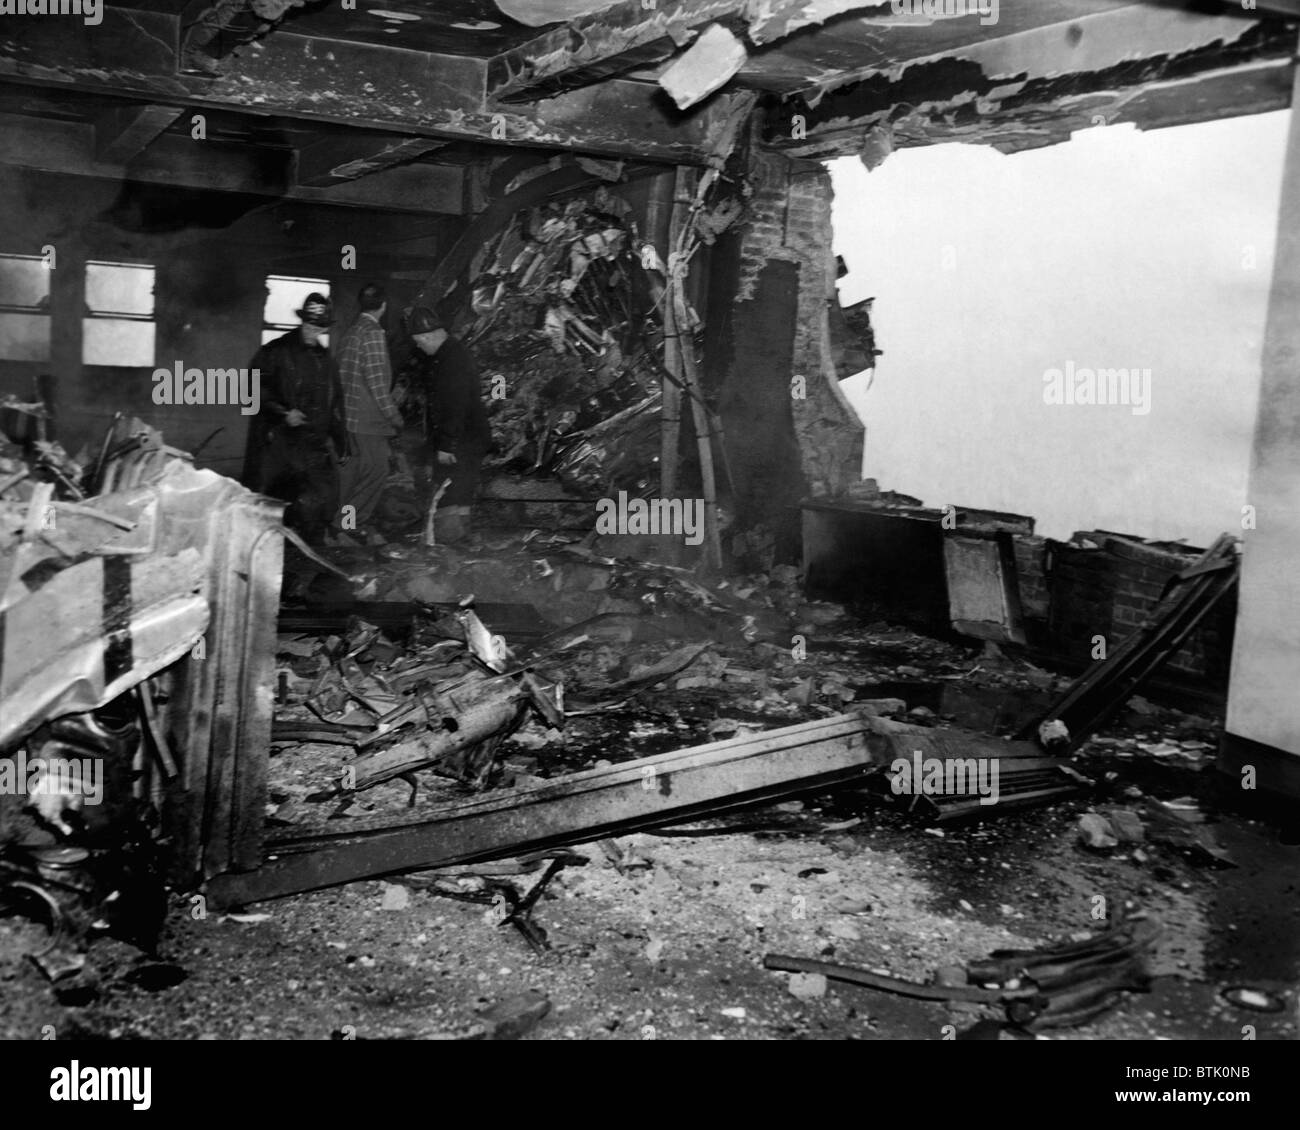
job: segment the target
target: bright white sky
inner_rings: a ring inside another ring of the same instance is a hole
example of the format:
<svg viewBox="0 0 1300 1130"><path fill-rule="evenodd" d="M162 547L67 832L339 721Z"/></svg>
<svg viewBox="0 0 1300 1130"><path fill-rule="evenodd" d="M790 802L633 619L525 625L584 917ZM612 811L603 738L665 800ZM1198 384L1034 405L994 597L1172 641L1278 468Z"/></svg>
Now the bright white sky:
<svg viewBox="0 0 1300 1130"><path fill-rule="evenodd" d="M1223 529L1237 529L1246 489L1265 311L1272 261L1287 111L1143 133L1125 126L1086 130L1064 145L1007 156L984 146L946 145L898 151L870 174L855 157L833 162L836 247L851 271L839 284L844 305L873 295L879 362L870 391L863 376L842 386L868 426L863 474L933 505L971 505L1034 515L1040 533L1063 539L1076 529L1098 528L1204 544ZM1043 374L1069 361L1077 367L1151 369L1151 411L1137 416L1125 405L1045 405Z"/></svg>

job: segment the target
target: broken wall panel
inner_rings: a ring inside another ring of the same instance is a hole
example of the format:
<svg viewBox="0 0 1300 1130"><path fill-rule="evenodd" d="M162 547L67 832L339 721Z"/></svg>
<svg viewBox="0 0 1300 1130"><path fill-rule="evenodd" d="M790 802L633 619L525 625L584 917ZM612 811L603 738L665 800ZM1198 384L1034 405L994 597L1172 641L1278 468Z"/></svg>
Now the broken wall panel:
<svg viewBox="0 0 1300 1130"><path fill-rule="evenodd" d="M179 882L188 882L232 868L255 866L261 859L266 793L266 764L270 743L276 628L284 543L280 528L283 504L254 495L227 479L214 479L188 498L192 537L204 544L213 619L202 645L171 670L164 724L170 746L182 752L181 775L171 788L163 821L176 843L172 872Z"/></svg>
<svg viewBox="0 0 1300 1130"><path fill-rule="evenodd" d="M875 500L805 500L802 504L805 583L810 595L847 602L943 635L952 629L974 638L1025 645L1036 657L1069 670L1084 669L1101 657L1099 646L1111 647L1133 633L1152 615L1171 581L1194 561L1200 550L1180 544L1151 543L1135 536L1103 531L1078 532L1069 543L1035 537L1031 518L958 507L941 511L898 501L906 497L882 494ZM1227 687L1236 600L1230 591L1174 652L1152 683L1153 691L1193 706L1221 702Z"/></svg>
<svg viewBox="0 0 1300 1130"><path fill-rule="evenodd" d="M0 750L13 752L45 723L61 724L102 707L144 714L154 755L121 750L113 767L118 792L105 798L108 808L124 808L133 797L153 799L176 848L176 875L185 880L209 866L251 865L260 859L282 548L281 504L254 494L213 471L199 470L139 420L121 419L103 439L96 463L84 470L68 460L58 487L8 476L10 498L0 505Z"/></svg>
<svg viewBox="0 0 1300 1130"><path fill-rule="evenodd" d="M1026 643L1022 620L1013 543L1010 534L993 533L982 537L949 535L944 543L950 618L953 627L961 634L995 642Z"/></svg>
<svg viewBox="0 0 1300 1130"><path fill-rule="evenodd" d="M831 81L833 88L809 100L793 99L768 117L766 140L772 146L809 158L860 154L864 136L874 130L888 134L893 149L955 140L989 144L1006 153L1067 141L1074 130L1129 121L1141 128L1160 128L1288 107L1296 39L1295 22L1275 18L1215 20L1167 6L1134 4L1126 11L1096 14L1091 31L1084 20L1026 32L1043 50L1028 54L1018 37L995 38L947 54L903 59L892 67L882 66L843 85L843 77ZM1135 19L1147 27L1145 37L1128 36L1119 23ZM1048 48L1066 54L1049 72L1044 69ZM1113 36L1101 31L1107 21L1118 29Z"/></svg>
<svg viewBox="0 0 1300 1130"><path fill-rule="evenodd" d="M940 523L942 512L919 507L887 509L853 501L808 500L802 504L803 564L807 594L883 611L926 629L945 633L949 626L949 604L944 554L945 533Z"/></svg>
<svg viewBox="0 0 1300 1130"><path fill-rule="evenodd" d="M191 549L145 559L106 553L59 571L31 589L20 583L0 604L0 750L11 746L41 721L68 713L88 711L103 705L187 653L208 623L208 606L202 595L203 563L199 552Z"/></svg>
<svg viewBox="0 0 1300 1130"><path fill-rule="evenodd" d="M751 164L757 187L751 206L752 220L743 233L740 298L746 293L748 272L757 264L775 260L799 264L799 284L792 372L789 376L788 394L805 479L813 496L835 496L860 478L865 429L840 389L831 345L828 303L837 301L831 222L832 191L829 170L816 163L788 160L780 155L760 151Z"/></svg>
<svg viewBox="0 0 1300 1130"><path fill-rule="evenodd" d="M833 497L859 479L865 430L839 387L827 304L835 300L835 261L831 246L831 189L828 171L815 163L794 161L770 151L751 149L745 171L754 189L740 230L720 242L711 289L711 322L705 348L706 386L716 389L729 463L736 478L736 508L743 524L760 522L796 528L795 507L802 495Z"/></svg>
<svg viewBox="0 0 1300 1130"><path fill-rule="evenodd" d="M1048 541L1045 578L1050 603L1048 645L1053 653L1075 666L1086 666L1098 659L1098 639L1113 643L1133 633L1151 615L1172 579L1194 561L1199 551L1192 547L1146 544L1136 537L1096 531L1076 534L1070 543ZM1156 682L1168 681L1220 697L1227 687L1236 605L1235 593L1229 593L1171 658Z"/></svg>
<svg viewBox="0 0 1300 1130"><path fill-rule="evenodd" d="M1211 609L1236 587L1239 556L1235 538L1223 533L1208 550L1170 580L1151 615L1121 638L1108 642L1104 636L1093 637L1104 645L1093 655L1097 660L1040 719L1037 728L1031 723L1019 736L1028 737L1036 730L1044 744L1055 744L1064 739L1073 749L1106 721L1181 648L1186 640ZM1064 726L1064 734L1051 734L1048 729Z"/></svg>

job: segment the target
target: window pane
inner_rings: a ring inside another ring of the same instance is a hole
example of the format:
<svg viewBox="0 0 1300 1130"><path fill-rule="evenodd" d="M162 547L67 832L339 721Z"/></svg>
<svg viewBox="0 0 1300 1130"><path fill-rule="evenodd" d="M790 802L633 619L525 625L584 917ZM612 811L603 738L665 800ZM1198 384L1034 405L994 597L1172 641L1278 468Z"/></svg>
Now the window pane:
<svg viewBox="0 0 1300 1130"><path fill-rule="evenodd" d="M155 363L155 326L154 322L106 318L88 318L83 320L83 363L90 365L129 367L152 367Z"/></svg>
<svg viewBox="0 0 1300 1130"><path fill-rule="evenodd" d="M271 326L281 326L287 328L298 325L300 321L296 311L301 308L307 295L315 291L329 297L329 285L326 280L300 277L276 276L267 277L267 298L264 311L264 324Z"/></svg>
<svg viewBox="0 0 1300 1130"><path fill-rule="evenodd" d="M0 313L0 358L19 361L47 361L50 356L50 320L48 316L40 314Z"/></svg>
<svg viewBox="0 0 1300 1130"><path fill-rule="evenodd" d="M125 314L151 317L155 309L153 296L155 269L151 266L102 262L88 262L86 268L86 303L94 314Z"/></svg>
<svg viewBox="0 0 1300 1130"><path fill-rule="evenodd" d="M49 291L49 274L42 259L34 256L0 255L0 305L35 308L47 302Z"/></svg>

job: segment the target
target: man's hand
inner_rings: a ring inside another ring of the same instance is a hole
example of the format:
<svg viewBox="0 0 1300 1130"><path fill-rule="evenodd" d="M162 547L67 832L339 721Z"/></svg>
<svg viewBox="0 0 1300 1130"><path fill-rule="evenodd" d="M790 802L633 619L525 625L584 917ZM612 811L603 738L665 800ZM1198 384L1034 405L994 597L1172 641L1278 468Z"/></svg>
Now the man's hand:
<svg viewBox="0 0 1300 1130"><path fill-rule="evenodd" d="M306 422L307 418L303 412L295 408L288 411L285 417L285 423L291 427L297 427L301 426Z"/></svg>
<svg viewBox="0 0 1300 1130"><path fill-rule="evenodd" d="M439 465L446 466L456 465L457 461L455 455L449 452L439 451L435 454Z"/></svg>

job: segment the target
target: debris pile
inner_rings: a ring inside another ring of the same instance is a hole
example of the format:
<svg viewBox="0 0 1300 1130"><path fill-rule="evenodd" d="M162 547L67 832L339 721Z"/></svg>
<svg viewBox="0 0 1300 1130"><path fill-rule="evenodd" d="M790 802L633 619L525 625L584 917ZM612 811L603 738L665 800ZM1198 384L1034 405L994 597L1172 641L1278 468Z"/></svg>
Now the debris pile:
<svg viewBox="0 0 1300 1130"><path fill-rule="evenodd" d="M1036 735L1045 748L1073 749L1107 720L1144 685L1179 650L1206 615L1236 587L1239 570L1238 539L1224 533L1193 563L1170 580L1149 617L1110 652L1081 675L1041 719L1021 733L1022 738Z"/></svg>
<svg viewBox="0 0 1300 1130"><path fill-rule="evenodd" d="M451 625L435 620L425 638L406 651L395 646L377 626L358 621L345 636L314 641L288 640L279 645L289 662L281 674L282 697L288 704L298 700L297 690L305 681L310 684L297 713L308 712L326 728L296 722L283 710L272 735L275 741L320 740L352 745L359 756L348 767L347 786L359 790L428 766L478 789L488 782L499 742L518 727L530 706L551 726L563 726L562 685L545 683L527 667L516 667L504 637L491 633L477 616L472 597L465 600L453 616L458 639L437 634Z"/></svg>
<svg viewBox="0 0 1300 1130"><path fill-rule="evenodd" d="M53 416L41 400L27 402L10 395L0 395L0 498L22 501L30 499L39 483L51 483L58 498L81 499L87 495L83 485L83 469L52 437Z"/></svg>
<svg viewBox="0 0 1300 1130"><path fill-rule="evenodd" d="M167 446L158 432L135 419L115 417L95 457L70 459L47 435L48 416L42 405L7 402L0 411L7 443L0 443L0 903L33 911L50 933L33 957L52 981L76 972L87 940L107 932L152 951L164 920L164 879L199 871L205 852L216 866L260 841L260 826L246 822L248 842L232 850L228 824L248 786L233 764L266 746L251 688L265 683L271 656L258 654L258 610L272 608L279 581L278 508L217 474L195 470L188 456ZM232 760L223 784L206 781L196 767L208 755ZM213 825L208 805L225 813L227 826ZM219 677L230 692L222 703L212 693Z"/></svg>
<svg viewBox="0 0 1300 1130"><path fill-rule="evenodd" d="M483 270L474 281L471 304L473 318L464 335L484 372L485 396L498 449L488 465L534 473L556 473L566 485L597 494L624 490L643 496L655 480L659 429L662 330L655 300L663 291L663 267L650 244L637 247L635 231L627 224L628 203L603 186L590 195L521 211L513 223L482 251Z"/></svg>
<svg viewBox="0 0 1300 1130"><path fill-rule="evenodd" d="M765 955L764 968L793 974L791 992L807 994L822 986L809 984L811 978L834 980L916 999L1003 1006L1006 1024L993 1023L993 1034L979 1024L967 1038L998 1038L997 1031L1005 1028L1013 1038L1049 1029L1081 1026L1117 1006L1125 992L1147 992L1150 979L1148 961L1161 932L1158 922L1136 917L1123 920L1106 931L1081 937L1064 944L1029 950L997 950L986 960L940 970L931 983L918 983L847 965L777 954Z"/></svg>
<svg viewBox="0 0 1300 1130"><path fill-rule="evenodd" d="M800 572L795 566L774 565L764 572L715 577L690 564L694 555L677 540L650 536L547 533L535 528L518 535L482 536L469 548L441 547L434 552L419 546L391 544L372 555L336 556L356 579L357 600L446 604L472 590L486 601L530 603L554 627L567 627L600 614L647 618L646 631L661 639L666 625L675 623L675 634L687 638L719 632L729 638L733 628L749 640L760 638L788 643L791 631L817 631L846 617L840 605L806 600L802 593Z"/></svg>

